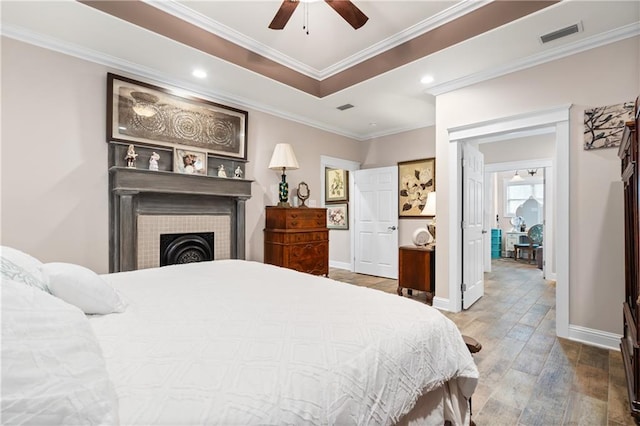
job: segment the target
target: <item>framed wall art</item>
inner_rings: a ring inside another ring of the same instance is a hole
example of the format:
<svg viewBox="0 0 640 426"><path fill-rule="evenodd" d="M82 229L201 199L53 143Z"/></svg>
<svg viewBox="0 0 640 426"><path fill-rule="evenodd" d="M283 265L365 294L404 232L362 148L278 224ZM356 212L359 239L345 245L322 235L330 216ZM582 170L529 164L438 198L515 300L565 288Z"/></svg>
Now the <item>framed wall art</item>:
<svg viewBox="0 0 640 426"><path fill-rule="evenodd" d="M630 101L619 104L586 109L584 113L584 149L588 150L604 148L619 147L626 122L633 120L634 101Z"/></svg>
<svg viewBox="0 0 640 426"><path fill-rule="evenodd" d="M421 212L425 205L428 193L436 190L435 187L435 157L425 159L401 162L398 163L399 191L399 218L415 218L420 217Z"/></svg>
<svg viewBox="0 0 640 426"><path fill-rule="evenodd" d="M174 172L188 174L207 175L207 152L186 149L178 148L174 148Z"/></svg>
<svg viewBox="0 0 640 426"><path fill-rule="evenodd" d="M325 202L328 203L348 201L348 171L343 169L325 168Z"/></svg>
<svg viewBox="0 0 640 426"><path fill-rule="evenodd" d="M348 203L341 203L339 204L334 204L326 206L327 212L327 228L332 229L349 229L348 208Z"/></svg>
<svg viewBox="0 0 640 426"><path fill-rule="evenodd" d="M246 159L248 116L247 112L193 96L183 94L173 89L156 86L108 73L107 116L107 142L114 141L152 145L174 146L178 145L187 146L214 155Z"/></svg>

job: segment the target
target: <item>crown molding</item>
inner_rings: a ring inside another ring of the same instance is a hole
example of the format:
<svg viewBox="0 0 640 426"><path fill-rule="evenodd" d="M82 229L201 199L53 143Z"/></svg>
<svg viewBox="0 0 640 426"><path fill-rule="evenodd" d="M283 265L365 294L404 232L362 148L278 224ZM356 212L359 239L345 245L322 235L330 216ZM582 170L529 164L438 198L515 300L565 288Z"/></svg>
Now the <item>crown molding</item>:
<svg viewBox="0 0 640 426"><path fill-rule="evenodd" d="M471 12L484 6L490 3L493 0L463 0L433 16L367 48L335 64L328 67L321 71L322 75L321 79L327 78L342 71L404 43Z"/></svg>
<svg viewBox="0 0 640 426"><path fill-rule="evenodd" d="M583 39L579 41L554 48L542 53L532 55L523 59L514 61L507 65L493 68L450 81L439 85L435 85L425 90L425 92L436 96L511 73L519 71L565 57L629 38L640 35L640 22L636 22L616 29Z"/></svg>
<svg viewBox="0 0 640 426"><path fill-rule="evenodd" d="M315 79L321 79L322 72L290 57L277 50L272 48L229 27L209 18L202 14L175 0L140 0L145 3L182 20L223 38L243 48L247 49L264 57Z"/></svg>
<svg viewBox="0 0 640 426"><path fill-rule="evenodd" d="M484 6L493 0L464 0L415 25L404 30L322 70L318 70L292 58L229 27L209 18L190 8L186 5L175 0L141 0L147 4L223 38L229 41L316 80L323 80L412 39Z"/></svg>
<svg viewBox="0 0 640 426"><path fill-rule="evenodd" d="M198 95L241 108L251 109L342 136L359 141L369 139L366 135L352 133L339 128L316 121L310 120L304 117L277 110L270 106L245 98L219 91L205 90L200 86L187 81L178 80L158 72L154 69L146 67L70 43L60 41L51 37L42 35L13 25L1 25L0 30L0 35L70 56L109 67L115 70L130 74L136 78L141 78L183 89Z"/></svg>

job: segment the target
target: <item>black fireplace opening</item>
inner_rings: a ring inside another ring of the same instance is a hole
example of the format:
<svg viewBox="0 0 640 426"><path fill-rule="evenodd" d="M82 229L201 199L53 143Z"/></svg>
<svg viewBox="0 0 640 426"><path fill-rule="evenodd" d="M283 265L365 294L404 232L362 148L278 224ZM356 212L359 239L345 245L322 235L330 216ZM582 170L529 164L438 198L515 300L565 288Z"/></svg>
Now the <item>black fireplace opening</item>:
<svg viewBox="0 0 640 426"><path fill-rule="evenodd" d="M189 263L195 262L210 261L214 259L214 232L204 232L202 233L186 233L164 234L160 234L160 266Z"/></svg>

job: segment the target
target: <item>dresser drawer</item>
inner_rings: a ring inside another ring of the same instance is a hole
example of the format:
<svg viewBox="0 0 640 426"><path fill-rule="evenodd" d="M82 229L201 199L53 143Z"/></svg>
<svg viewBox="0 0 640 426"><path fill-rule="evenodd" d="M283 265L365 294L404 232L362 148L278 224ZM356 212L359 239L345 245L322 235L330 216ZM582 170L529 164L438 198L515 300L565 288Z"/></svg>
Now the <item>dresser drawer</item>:
<svg viewBox="0 0 640 426"><path fill-rule="evenodd" d="M265 230L265 242L280 244L298 244L312 242L328 241L328 230L320 231L305 231L293 232L279 231Z"/></svg>
<svg viewBox="0 0 640 426"><path fill-rule="evenodd" d="M266 228L273 229L297 229L326 228L326 209L320 208L286 208L268 207L266 215Z"/></svg>

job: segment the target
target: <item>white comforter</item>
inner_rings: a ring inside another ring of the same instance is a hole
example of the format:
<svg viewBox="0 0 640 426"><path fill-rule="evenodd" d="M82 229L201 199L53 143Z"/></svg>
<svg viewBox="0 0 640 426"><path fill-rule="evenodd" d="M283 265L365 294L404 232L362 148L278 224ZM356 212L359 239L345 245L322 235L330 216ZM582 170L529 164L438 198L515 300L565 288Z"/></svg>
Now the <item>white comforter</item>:
<svg viewBox="0 0 640 426"><path fill-rule="evenodd" d="M108 369L120 401L120 420L122 425L175 424L263 425L268 424L393 424L409 411L419 396L455 377L463 395L469 396L475 388L478 372L456 326L435 309L409 299L255 262L224 260L102 275L130 303L125 313L92 317L91 323L104 351Z"/></svg>

